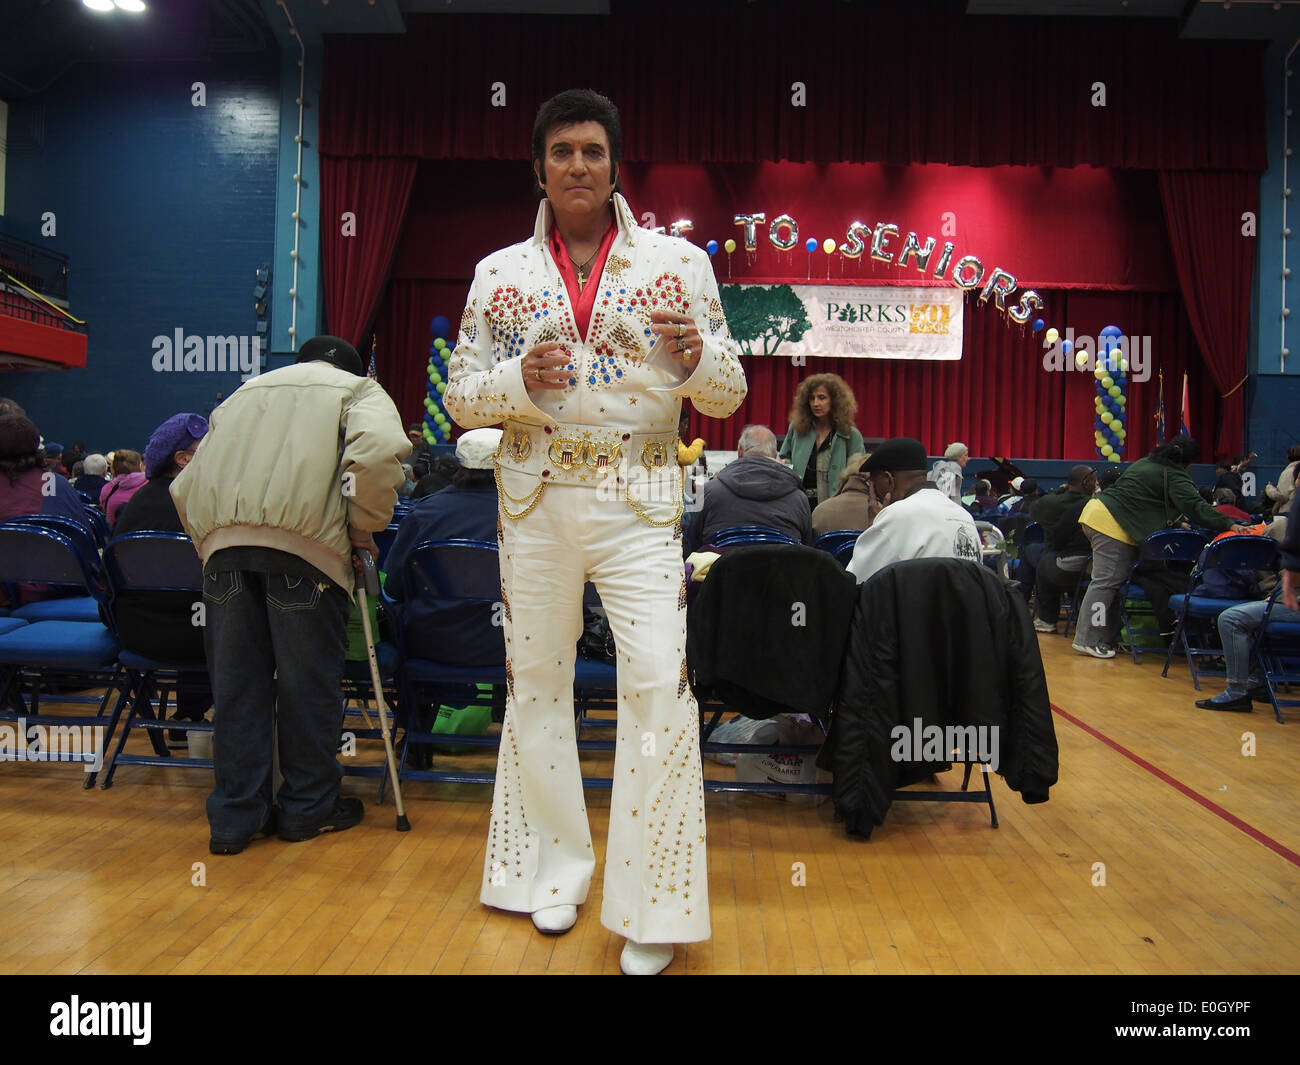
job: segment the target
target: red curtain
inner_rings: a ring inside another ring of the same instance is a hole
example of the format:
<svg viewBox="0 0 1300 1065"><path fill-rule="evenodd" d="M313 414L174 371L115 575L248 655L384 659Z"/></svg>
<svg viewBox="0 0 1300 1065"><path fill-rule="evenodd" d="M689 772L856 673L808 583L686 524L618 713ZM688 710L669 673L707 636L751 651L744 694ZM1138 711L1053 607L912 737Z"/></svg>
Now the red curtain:
<svg viewBox="0 0 1300 1065"><path fill-rule="evenodd" d="M439 281L394 279L389 284L375 319L377 380L393 399L405 424L422 421L426 412L424 405L428 385L427 364L433 340L431 325L433 318L443 314L452 323L454 340L469 287L469 281Z"/></svg>
<svg viewBox="0 0 1300 1065"><path fill-rule="evenodd" d="M578 81L608 94L622 110L625 159L660 163L800 161L1187 169L1265 169L1264 42L1179 39L1177 19L1057 18L968 15L955 0L918 0L892 5L845 4L842 0L763 0L700 4L691 0L662 0L652 5L611 0L609 16L408 15L406 34L326 36L320 122L320 150L327 155L517 160L528 156L534 111L543 100L575 83L575 67L558 57L580 57ZM666 60L662 45L670 40L679 61Z"/></svg>
<svg viewBox="0 0 1300 1065"><path fill-rule="evenodd" d="M417 168L415 159L369 158L343 159L321 156L322 259L324 270L325 308L328 332L368 351L364 333L371 320L389 270Z"/></svg>
<svg viewBox="0 0 1300 1065"><path fill-rule="evenodd" d="M1160 189L1169 238L1184 300L1203 356L1224 403L1216 446L1216 455L1233 456L1243 452L1244 396L1255 247L1254 226L1249 237L1242 234L1244 212L1258 218L1258 175L1238 172L1160 172ZM1208 434L1201 440L1208 453Z"/></svg>

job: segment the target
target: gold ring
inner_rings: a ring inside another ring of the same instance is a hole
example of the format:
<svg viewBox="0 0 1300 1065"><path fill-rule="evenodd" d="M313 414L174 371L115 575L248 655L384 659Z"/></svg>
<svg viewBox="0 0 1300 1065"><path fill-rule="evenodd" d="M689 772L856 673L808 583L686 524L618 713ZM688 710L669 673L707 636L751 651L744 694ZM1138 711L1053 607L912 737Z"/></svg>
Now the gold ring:
<svg viewBox="0 0 1300 1065"><path fill-rule="evenodd" d="M685 335L685 327L682 323L678 323L678 331L677 336L679 340Z"/></svg>
<svg viewBox="0 0 1300 1065"><path fill-rule="evenodd" d="M540 368L535 368L535 375L536 379L539 383L543 381L542 374Z"/></svg>

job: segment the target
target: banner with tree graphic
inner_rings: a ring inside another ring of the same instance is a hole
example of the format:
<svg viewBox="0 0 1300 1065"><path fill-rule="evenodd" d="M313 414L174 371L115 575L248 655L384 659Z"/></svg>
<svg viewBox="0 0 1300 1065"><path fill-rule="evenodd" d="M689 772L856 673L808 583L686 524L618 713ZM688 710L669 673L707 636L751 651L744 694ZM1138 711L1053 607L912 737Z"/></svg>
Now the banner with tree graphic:
<svg viewBox="0 0 1300 1065"><path fill-rule="evenodd" d="M793 357L827 356L894 359L960 360L962 355L963 291L953 287L793 285L751 285L729 284L719 288L730 331L747 355Z"/></svg>

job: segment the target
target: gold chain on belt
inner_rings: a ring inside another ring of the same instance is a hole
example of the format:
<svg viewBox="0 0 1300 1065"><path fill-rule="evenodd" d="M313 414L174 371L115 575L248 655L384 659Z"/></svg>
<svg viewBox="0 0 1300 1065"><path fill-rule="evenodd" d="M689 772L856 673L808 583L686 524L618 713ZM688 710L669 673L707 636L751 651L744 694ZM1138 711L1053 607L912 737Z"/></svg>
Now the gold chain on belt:
<svg viewBox="0 0 1300 1065"><path fill-rule="evenodd" d="M682 517L684 510L684 468L677 466L678 473L677 502L675 512L671 518L663 521L657 521L650 518L644 508L632 494L630 484L628 488L628 502L634 512L651 527L666 527L674 525Z"/></svg>
<svg viewBox="0 0 1300 1065"><path fill-rule="evenodd" d="M500 500L501 509L505 516L513 521L521 519L529 514L538 504L549 482L541 481L526 497L515 497L506 492L503 485L499 465L494 455L493 466L495 480ZM506 505L506 500L519 504L526 504L523 509L516 513L511 513Z"/></svg>

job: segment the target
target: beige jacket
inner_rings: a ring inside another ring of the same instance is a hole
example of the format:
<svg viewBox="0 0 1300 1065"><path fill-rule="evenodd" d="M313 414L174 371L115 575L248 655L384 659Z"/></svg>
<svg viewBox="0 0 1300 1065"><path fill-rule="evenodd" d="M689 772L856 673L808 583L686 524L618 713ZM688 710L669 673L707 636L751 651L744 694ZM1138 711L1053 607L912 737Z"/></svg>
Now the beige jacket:
<svg viewBox="0 0 1300 1065"><path fill-rule="evenodd" d="M540 204L533 238L491 254L478 264L452 358L444 401L449 414L466 429L505 423L498 464L534 479L557 474L550 447L561 433L545 434L547 426L602 427L591 438L621 444L625 459L634 463L643 455L658 465L665 445L655 434L675 435L683 396L707 416L725 418L737 409L748 391L736 343L729 334L709 256L690 242L639 228L623 196L613 195L617 232L607 259L586 339L580 338L563 281L547 244L552 215L547 200ZM689 376L650 330L650 312L657 309L678 311L692 316L703 339L703 355ZM546 341L561 341L573 355L571 387L530 393L523 383L521 356ZM675 460L675 445L664 454Z"/></svg>
<svg viewBox="0 0 1300 1065"><path fill-rule="evenodd" d="M375 381L356 376L321 360L281 368L248 380L212 413L209 430L189 465L172 481L171 490L181 521L205 563L216 551L235 546L267 547L294 554L316 567L350 593L352 588L351 538L361 539L388 526L404 476L400 463L412 450L392 400Z"/></svg>

